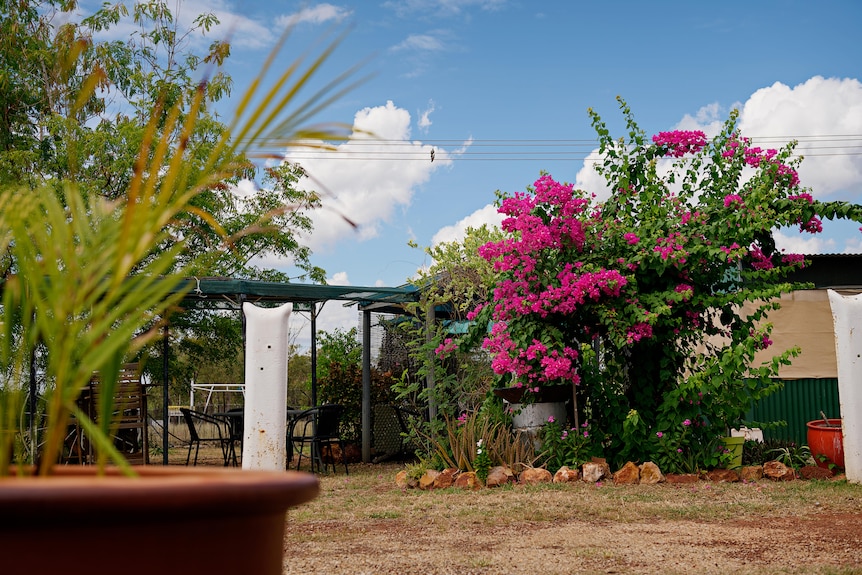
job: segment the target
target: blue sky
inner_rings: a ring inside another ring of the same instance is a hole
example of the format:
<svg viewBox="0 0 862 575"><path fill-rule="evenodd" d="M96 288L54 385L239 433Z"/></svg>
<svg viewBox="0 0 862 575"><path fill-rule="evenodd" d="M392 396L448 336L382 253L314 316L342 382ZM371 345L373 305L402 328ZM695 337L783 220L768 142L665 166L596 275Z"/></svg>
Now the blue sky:
<svg viewBox="0 0 862 575"><path fill-rule="evenodd" d="M329 191L328 208L315 213L316 229L309 239L315 264L326 269L331 284L399 286L429 261L407 242L424 246L457 238L465 226L494 221L494 191L521 191L543 171L601 194L602 187L587 158L597 146L586 109L597 109L614 135L625 135L615 98L622 95L647 134L678 128L715 131L733 107L741 110L741 131L763 147L774 147L796 138L806 158L799 176L817 198L859 201L862 194L862 48L857 31L862 19L862 3L853 0L725 2L653 1L411 0L325 3L261 0L187 0L179 3L181 19L209 10L216 13L224 25L210 35L232 29L233 53L226 68L237 83L229 106L239 97L291 17L299 22L282 55L285 65L329 28L351 30L321 74L328 79L358 62L372 78L321 115L320 119L351 123L384 138L387 143L347 142L334 154L298 152L293 155ZM811 253L862 251L859 226L826 224L822 238L803 238L795 229L779 236L778 243L791 251ZM356 326L356 312L332 302L325 306L319 322L321 329ZM353 230L337 214L345 213L359 225ZM265 264L289 270L289 262L272 261Z"/></svg>

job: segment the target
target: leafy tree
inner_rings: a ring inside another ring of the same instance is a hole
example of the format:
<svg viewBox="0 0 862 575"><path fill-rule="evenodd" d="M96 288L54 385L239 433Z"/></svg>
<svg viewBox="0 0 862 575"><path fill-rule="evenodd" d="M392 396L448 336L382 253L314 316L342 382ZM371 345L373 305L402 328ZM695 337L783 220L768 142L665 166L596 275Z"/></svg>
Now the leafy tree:
<svg viewBox="0 0 862 575"><path fill-rule="evenodd" d="M348 330L337 328L331 332L321 331L318 335L318 347L317 366L319 379L329 379L331 370L338 366L354 366L361 367L362 346L358 339L358 331L356 327Z"/></svg>
<svg viewBox="0 0 862 575"><path fill-rule="evenodd" d="M168 109L180 110L180 123L200 85L204 88L194 128L183 148L184 160L199 170L213 153L226 128L210 111L211 105L230 93L231 80L219 67L231 53L229 43L214 40L203 55L190 50L192 36L207 33L218 20L211 14L201 14L188 29L181 29L164 1L136 2L129 10L124 4L106 5L88 18L56 25L58 20L67 20L77 7L76 1L4 2L0 14L0 61L3 65L0 80L0 182L28 183L31 187L73 178L80 188L109 199L122 199L130 184L147 123L154 111L161 115L155 135L160 137ZM306 175L300 166L286 163L267 169L257 193L240 198L231 186L242 177L254 178L256 169L250 161L239 155L222 162L233 170L192 199L194 209L180 215L173 224L174 232L163 239L163 250L182 238L188 249L176 258L173 269L184 268L195 274L285 281L286 274L261 268L253 263L263 254L289 259L313 281L325 282L325 271L311 264L311 251L298 240L298 234L312 231L307 211L320 206L316 193L296 190L298 181ZM110 31L130 15L135 31L125 40L96 42L94 35ZM196 335L190 321L182 329L193 338L210 338L213 332L204 327ZM175 143L179 132L175 127L167 142ZM81 92L89 95L83 103L74 101ZM231 340L229 331L220 332L226 342Z"/></svg>
<svg viewBox="0 0 862 575"><path fill-rule="evenodd" d="M289 347L288 378L288 394L287 403L291 406L304 406L310 404L311 390L311 359L310 352L303 353L299 353L299 347L292 343Z"/></svg>
<svg viewBox="0 0 862 575"><path fill-rule="evenodd" d="M300 91L338 41L324 47L319 54L298 62L297 73L274 83L296 90L290 94L260 94L260 104L291 101L294 108L273 117L262 115L250 95L241 100L231 125L223 125L212 106L230 92L231 80L220 68L230 53L230 44L216 40L200 55L193 49L192 36L205 35L218 20L211 14L201 14L187 30L179 26L164 0L102 6L97 12L80 20L75 0L20 0L0 4L0 184L15 184L20 195L48 186L65 199L64 186L71 181L86 201L115 201L119 206L129 201L129 190L145 189L151 194L197 181L203 183L189 198L187 207L165 221L158 245L131 272L143 270L162 253L173 253L164 274L181 269L188 275L230 275L241 278L283 280L287 275L258 267L255 257L271 254L289 259L313 281L323 281L325 273L310 263L311 252L298 240L298 233L311 231L307 211L320 205L316 193L295 190L304 173L297 165L283 164L264 173L257 193L240 198L234 185L242 178L257 179L258 169L249 154L310 140L336 141L350 132L337 123L305 128L309 118L351 88L349 71L303 102ZM215 314L207 319L197 312L184 319L174 314L177 338L171 348L181 359L189 350L218 349L231 362L241 351L235 326ZM97 40L130 20L135 30L120 41ZM5 277L17 270L11 249L4 251L1 270ZM172 359L170 371L187 378L194 369ZM160 361L150 361L146 367L160 382ZM149 172L140 168L150 164L183 168ZM160 344L139 352L154 358L161 354Z"/></svg>
<svg viewBox="0 0 862 575"><path fill-rule="evenodd" d="M164 243L165 250L180 237L190 249L177 259L175 269L194 261L199 275L227 275L246 278L285 279L284 275L254 266L253 259L264 254L288 258L313 281L324 282L325 272L311 264L309 247L302 245L296 236L312 228L307 212L321 205L316 193L296 190L296 183L306 175L300 166L285 164L265 171L262 189L247 197L238 197L233 186L242 178L255 179L257 168L247 157L219 144L226 128L211 111L212 105L230 93L232 81L220 68L231 52L227 41L214 40L203 55L192 51L191 38L208 33L218 21L214 14L200 14L188 29L181 29L164 0L139 1L129 9L122 3L106 6L77 22L72 16L78 2L56 0L3 2L0 24L0 61L3 65L0 87L0 182L26 182L33 186L72 179L87 193L120 200L131 183L138 151L144 143L145 126L153 114L158 114L156 136L161 137L169 110L181 113L168 134L167 162L174 150L182 149L183 159L194 169L204 169L214 155L229 154L222 163L232 169L194 198L193 206L214 217L201 219L193 209L178 219ZM135 29L127 39L113 41L95 41L96 35L110 31L130 18ZM180 126L195 97L197 121L179 149ZM81 93L88 95L83 102L76 101ZM203 98L196 97L202 87Z"/></svg>

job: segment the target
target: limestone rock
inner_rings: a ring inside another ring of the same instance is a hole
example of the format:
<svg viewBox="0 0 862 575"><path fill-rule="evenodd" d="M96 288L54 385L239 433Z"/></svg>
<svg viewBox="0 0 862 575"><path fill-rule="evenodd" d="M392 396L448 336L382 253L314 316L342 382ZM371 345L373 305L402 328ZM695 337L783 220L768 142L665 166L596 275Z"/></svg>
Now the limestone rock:
<svg viewBox="0 0 862 575"><path fill-rule="evenodd" d="M613 478L614 484L621 485L632 485L640 483L640 471L637 465L630 461L613 474Z"/></svg>
<svg viewBox="0 0 862 575"><path fill-rule="evenodd" d="M603 478L611 474L607 473L606 474L607 464L603 464L594 462L587 462L582 467L582 481L590 483L594 483L599 481Z"/></svg>
<svg viewBox="0 0 862 575"><path fill-rule="evenodd" d="M603 471L603 478L611 478L612 476L610 467L605 458L592 457L590 462L597 464L601 466Z"/></svg>
<svg viewBox="0 0 862 575"><path fill-rule="evenodd" d="M553 479L551 473L547 469L541 468L527 468L520 474L520 483L528 485L534 485L540 483L551 483Z"/></svg>
<svg viewBox="0 0 862 575"><path fill-rule="evenodd" d="M601 464L603 472L603 477L607 479L611 479L613 478L613 474L608 463L603 463Z"/></svg>
<svg viewBox="0 0 862 575"><path fill-rule="evenodd" d="M459 473L459 469L455 468L449 468L444 470L434 478L433 487L435 489L441 489L450 487L454 484L456 475Z"/></svg>
<svg viewBox="0 0 862 575"><path fill-rule="evenodd" d="M770 479L775 480L787 481L795 479L795 474L792 468L790 468L778 461L768 461L763 466L764 475Z"/></svg>
<svg viewBox="0 0 862 575"><path fill-rule="evenodd" d="M406 470L401 470L396 474L395 478L395 482L397 487L403 489L410 487L408 478L408 474Z"/></svg>
<svg viewBox="0 0 862 575"><path fill-rule="evenodd" d="M563 466L554 474L553 479L553 483L565 483L577 481L579 479L580 473L578 469L572 469L567 466Z"/></svg>
<svg viewBox="0 0 862 575"><path fill-rule="evenodd" d="M454 482L454 487L462 489L475 490L480 489L482 486L475 472L465 472L457 475Z"/></svg>
<svg viewBox="0 0 862 575"><path fill-rule="evenodd" d="M764 473L763 471L763 467L759 465L752 466L745 466L741 468L740 472L740 476L743 481L757 481L763 478Z"/></svg>
<svg viewBox="0 0 862 575"><path fill-rule="evenodd" d="M423 490L429 490L434 488L434 482L438 475L440 475L440 471L430 469L419 479L419 488Z"/></svg>
<svg viewBox="0 0 862 575"><path fill-rule="evenodd" d="M665 478L660 469L655 463L649 461L644 463L639 467L640 475L640 483L643 484L651 485L664 482Z"/></svg>
<svg viewBox="0 0 862 575"><path fill-rule="evenodd" d="M713 482L727 482L731 483L740 481L740 477L737 471L730 469L713 469L707 473L708 479Z"/></svg>
<svg viewBox="0 0 862 575"><path fill-rule="evenodd" d="M509 467L503 466L495 466L489 470L488 476L486 479L486 487L498 487L514 482L514 475Z"/></svg>

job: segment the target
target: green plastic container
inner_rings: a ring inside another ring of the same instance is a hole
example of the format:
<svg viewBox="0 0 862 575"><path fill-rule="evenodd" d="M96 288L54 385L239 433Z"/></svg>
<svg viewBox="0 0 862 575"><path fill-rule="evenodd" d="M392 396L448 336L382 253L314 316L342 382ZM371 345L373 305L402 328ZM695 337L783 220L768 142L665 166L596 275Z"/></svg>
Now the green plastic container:
<svg viewBox="0 0 862 575"><path fill-rule="evenodd" d="M725 437L721 439L725 447L733 456L732 460L727 467L729 469L736 469L742 467L743 449L743 445L746 437L740 436L738 437Z"/></svg>

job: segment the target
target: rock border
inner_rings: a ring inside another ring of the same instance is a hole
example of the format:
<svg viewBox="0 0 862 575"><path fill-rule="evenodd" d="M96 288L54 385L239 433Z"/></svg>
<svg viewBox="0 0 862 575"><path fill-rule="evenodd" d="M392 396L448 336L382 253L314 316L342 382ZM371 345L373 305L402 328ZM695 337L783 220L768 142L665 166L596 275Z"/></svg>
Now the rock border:
<svg viewBox="0 0 862 575"><path fill-rule="evenodd" d="M760 465L746 466L736 469L715 469L697 474L664 474L654 462L646 462L640 465L630 461L612 474L606 460L595 458L578 468L563 467L553 473L542 467L526 467L519 475L507 466L498 466L490 469L484 486L475 473L452 468L441 471L428 469L420 479L410 478L406 469L396 473L395 482L399 488L424 490L443 489L452 487L470 490L499 487L507 485L534 485L546 483L573 483L578 481L595 484L608 481L616 485L656 484L661 483L677 484L707 481L719 483L750 482L766 479L774 481L842 479L844 475L835 476L831 470L815 466L806 466L797 471L778 461L770 461Z"/></svg>

